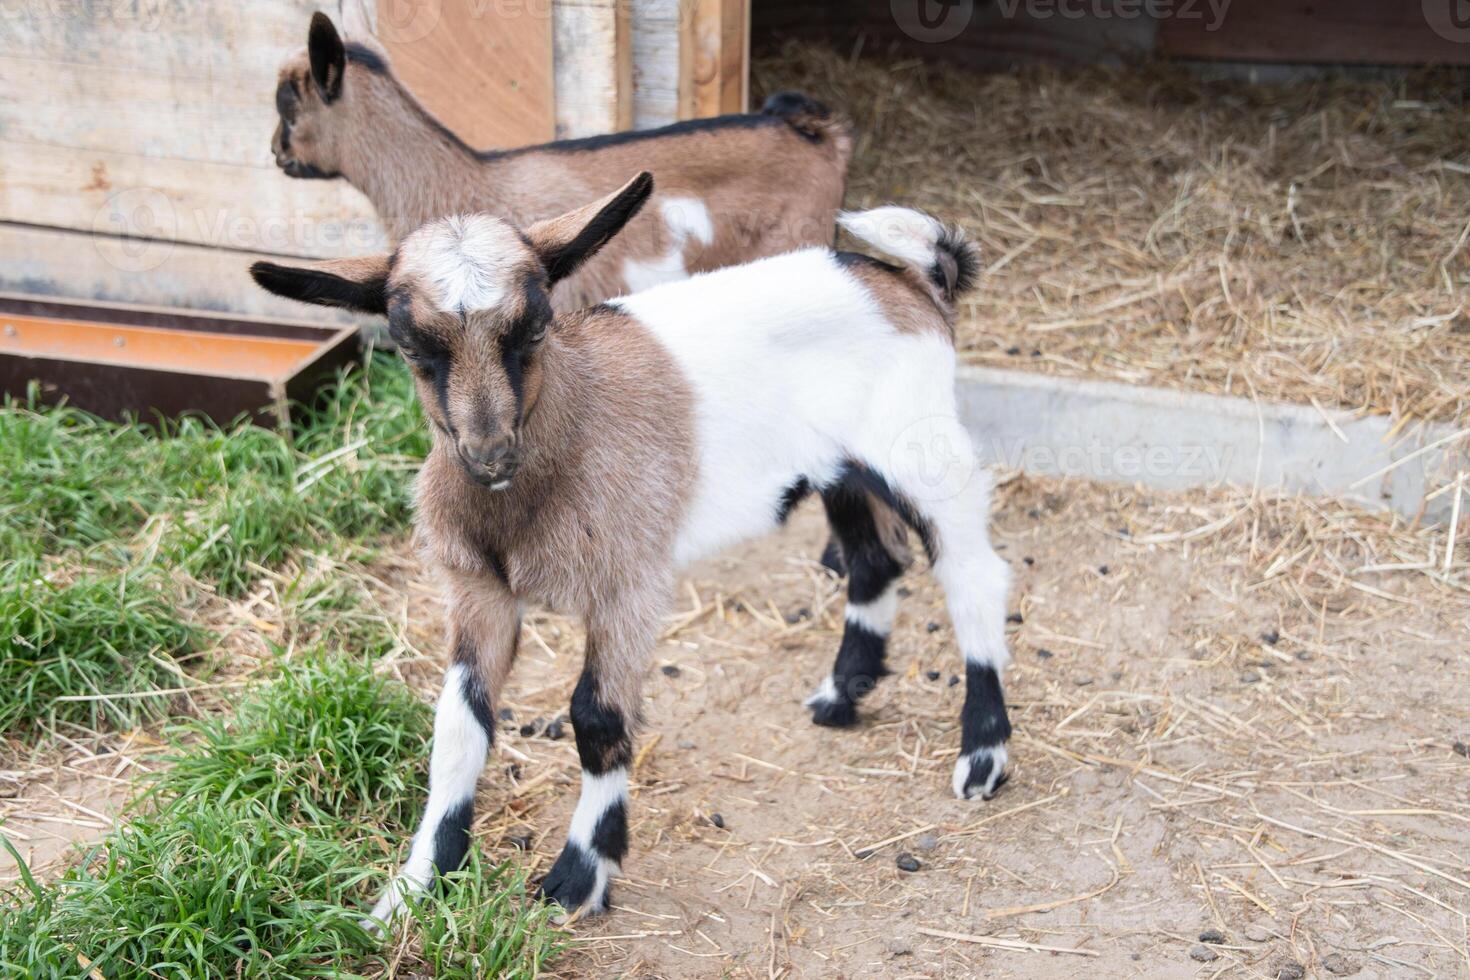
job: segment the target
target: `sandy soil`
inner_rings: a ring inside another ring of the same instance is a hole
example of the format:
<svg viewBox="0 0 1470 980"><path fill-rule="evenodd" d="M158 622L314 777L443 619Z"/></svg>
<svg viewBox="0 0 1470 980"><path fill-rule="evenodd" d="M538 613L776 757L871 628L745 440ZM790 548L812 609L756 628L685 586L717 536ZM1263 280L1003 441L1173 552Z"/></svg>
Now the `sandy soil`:
<svg viewBox="0 0 1470 980"><path fill-rule="evenodd" d="M843 600L813 560L826 534L818 507L805 505L784 533L691 570L678 602L684 617L657 651L632 799L632 850L608 916L575 924L574 952L555 964L558 976L1014 976L1470 976L1465 910L1470 908L1470 761L1453 747L1470 739L1470 604L1461 590L1426 589L1404 573L1332 578L1296 552L1296 538L1318 520L1317 550L1334 522L1297 503L1245 513L1227 497L1202 503L1076 484L1015 480L1001 491L996 537L1016 570L1014 657L1006 686L1016 728L1011 782L990 803L955 801L948 789L963 687L942 599L924 568L912 570L889 654L893 675L865 702L861 727L843 732L813 727L800 701L826 672L838 642ZM529 835L533 870L543 872L558 852L577 791L573 741L519 733L564 711L580 663L578 630L568 621L543 615L531 620L507 702L515 713L482 787L481 841L490 855L516 855L512 837ZM1371 547L1372 519L1345 534ZM898 870L900 853L919 860L917 873ZM1224 942L1200 944L1209 929Z"/></svg>
<svg viewBox="0 0 1470 980"><path fill-rule="evenodd" d="M965 977L1470 976L1470 697L1470 595L1459 580L1413 571L1361 571L1443 546L1442 535L1401 533L1374 517L1303 502L1259 503L1232 494L1169 495L1021 477L998 492L995 539L1017 573L1008 697L1015 726L1011 781L992 802L957 802L948 791L964 687L943 601L922 563L909 574L889 657L894 672L864 704L858 729L817 729L799 702L827 672L839 638L843 594L814 560L826 535L818 507L804 504L783 533L693 568L682 584L670 630L654 655L633 791L632 848L607 916L572 924L572 947L552 971L563 977ZM566 707L580 664L581 631L560 616L530 615L505 705L512 710L482 783L477 838L487 855L523 861L539 876L558 853L575 800L578 768L569 724L558 740L543 731ZM390 668L432 697L439 680L442 620L431 576L405 549L375 569L408 625L409 652ZM61 768L17 785L7 810L58 814L74 823L8 821L53 857L46 835L97 837L95 788ZM920 862L916 873L896 866L901 853Z"/></svg>

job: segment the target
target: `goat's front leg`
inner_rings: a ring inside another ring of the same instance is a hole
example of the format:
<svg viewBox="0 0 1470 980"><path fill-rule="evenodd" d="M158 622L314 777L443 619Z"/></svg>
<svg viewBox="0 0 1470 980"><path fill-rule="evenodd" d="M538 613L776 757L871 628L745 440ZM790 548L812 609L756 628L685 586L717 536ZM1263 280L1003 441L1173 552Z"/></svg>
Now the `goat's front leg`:
<svg viewBox="0 0 1470 980"><path fill-rule="evenodd" d="M628 779L633 752L632 733L638 719L641 691L663 601L645 602L627 600L615 613L589 615L585 665L571 700L570 714L582 768L580 798L571 820L567 843L541 885L541 892L571 913L590 914L606 909L610 878L617 874L628 847Z"/></svg>
<svg viewBox="0 0 1470 980"><path fill-rule="evenodd" d="M424 893L436 876L459 869L468 850L476 785L494 738L493 704L514 659L519 633L518 607L504 584L494 575L449 574L446 595L449 605L449 631L452 654L436 709L431 759L429 800L407 859L370 914L377 924L388 925L402 912L407 896Z"/></svg>

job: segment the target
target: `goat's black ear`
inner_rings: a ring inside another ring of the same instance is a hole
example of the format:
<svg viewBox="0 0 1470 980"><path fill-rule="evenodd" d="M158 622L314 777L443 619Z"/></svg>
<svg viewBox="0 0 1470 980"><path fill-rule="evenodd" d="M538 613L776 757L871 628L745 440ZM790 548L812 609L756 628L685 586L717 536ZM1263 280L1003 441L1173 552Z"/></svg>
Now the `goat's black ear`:
<svg viewBox="0 0 1470 980"><path fill-rule="evenodd" d="M346 308L365 313L386 314L386 287L389 269L389 257L385 255L327 261L304 266L287 266L265 261L256 261L249 270L257 284L273 294L312 304Z"/></svg>
<svg viewBox="0 0 1470 980"><path fill-rule="evenodd" d="M607 198L552 219L536 223L527 230L527 235L540 258L553 284L569 275L617 234L638 212L652 194L654 184L652 175L645 170Z"/></svg>
<svg viewBox="0 0 1470 980"><path fill-rule="evenodd" d="M345 46L334 24L326 14L319 11L312 15L309 31L308 48L312 76L322 100L330 103L340 95L346 66L346 53Z"/></svg>

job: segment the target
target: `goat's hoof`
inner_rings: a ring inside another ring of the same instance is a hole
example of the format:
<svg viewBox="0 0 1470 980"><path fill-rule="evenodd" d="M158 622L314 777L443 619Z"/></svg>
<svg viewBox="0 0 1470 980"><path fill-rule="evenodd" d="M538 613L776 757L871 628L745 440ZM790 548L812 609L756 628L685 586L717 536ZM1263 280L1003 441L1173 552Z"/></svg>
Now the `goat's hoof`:
<svg viewBox="0 0 1470 980"><path fill-rule="evenodd" d="M857 723L856 704L849 699L841 697L833 678L829 675L818 689L804 701L804 705L813 711L813 723L826 727L851 727Z"/></svg>
<svg viewBox="0 0 1470 980"><path fill-rule="evenodd" d="M952 785L955 796L960 799L972 799L978 797L985 800L991 799L1008 778L1005 769L1007 754L1004 744L982 748L960 756L955 765Z"/></svg>
<svg viewBox="0 0 1470 980"><path fill-rule="evenodd" d="M568 918L579 918L605 911L609 892L609 879L616 870L616 863L601 857L569 841L538 888L538 898L555 902L565 910Z"/></svg>

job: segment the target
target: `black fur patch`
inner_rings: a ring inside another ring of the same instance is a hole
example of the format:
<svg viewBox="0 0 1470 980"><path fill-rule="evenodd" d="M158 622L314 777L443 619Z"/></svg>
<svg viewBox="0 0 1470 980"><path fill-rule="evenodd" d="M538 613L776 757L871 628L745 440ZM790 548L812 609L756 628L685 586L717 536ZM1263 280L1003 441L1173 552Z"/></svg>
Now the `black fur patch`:
<svg viewBox="0 0 1470 980"><path fill-rule="evenodd" d="M626 768L631 760L631 742L627 725L621 713L603 704L598 695L596 672L593 662L596 654L588 645L587 660L571 699L570 715L574 730L582 769L593 775L601 775L616 768Z"/></svg>
<svg viewBox="0 0 1470 980"><path fill-rule="evenodd" d="M879 535L872 511L871 497L862 483L856 480L842 479L822 490L822 497L832 529L840 540L849 577L848 592L849 603L866 604L877 599L902 572L902 567L887 551Z"/></svg>
<svg viewBox="0 0 1470 980"><path fill-rule="evenodd" d="M872 268L893 274L901 274L903 270L898 266L863 253L839 250L834 253L834 257L840 266L845 268L862 267Z"/></svg>
<svg viewBox="0 0 1470 980"><path fill-rule="evenodd" d="M871 493L888 506L919 536L931 563L937 560L937 545L932 526L909 501L897 494L883 478L864 465L855 461L848 461L843 466L830 486L835 487L844 485Z"/></svg>
<svg viewBox="0 0 1470 980"><path fill-rule="evenodd" d="M551 251L542 250L540 257L550 282L554 284L568 276L616 235L641 209L653 192L654 182L653 175L645 170L632 180L627 187L611 201L569 242Z"/></svg>
<svg viewBox="0 0 1470 980"><path fill-rule="evenodd" d="M846 564L838 537L834 533L829 538L819 559L819 563L831 572L838 576L844 576L846 572Z"/></svg>
<svg viewBox="0 0 1470 980"><path fill-rule="evenodd" d="M594 856L576 843L568 841L537 891L542 898L555 901L568 911L577 909L593 897L592 892L596 885L598 865Z"/></svg>
<svg viewBox="0 0 1470 980"><path fill-rule="evenodd" d="M992 666L970 663L966 665L967 685L966 697L962 712L962 734L961 751L967 754L981 748L996 746L1008 740L1011 734L1011 726L1008 719L1001 684L997 671Z"/></svg>
<svg viewBox="0 0 1470 980"><path fill-rule="evenodd" d="M314 269L284 266L265 261L257 261L251 267L250 272L256 283L269 292L295 300L320 305L344 307L368 313L381 314L386 313L386 277L363 282L352 281L328 272Z"/></svg>
<svg viewBox="0 0 1470 980"><path fill-rule="evenodd" d="M735 129L750 129L785 125L784 120L773 116L754 114L729 114L721 116L688 120L652 129L629 131L565 140L502 151L485 151L477 154L483 158L501 158L535 152L570 153L599 150L609 147L698 133Z"/></svg>
<svg viewBox="0 0 1470 980"><path fill-rule="evenodd" d="M473 797L464 800L447 811L435 831L433 858L434 865L440 875L458 870L462 864L470 844L470 830L473 814Z"/></svg>
<svg viewBox="0 0 1470 980"><path fill-rule="evenodd" d="M382 75L390 74L388 65L378 53L365 45L358 42L348 42L345 46L346 61L362 67L373 74Z"/></svg>
<svg viewBox="0 0 1470 980"><path fill-rule="evenodd" d="M800 136L812 143L822 143L824 132L823 124L831 118L831 111L823 104L802 93L789 91L774 93L767 99L761 110L762 115L780 119L789 125Z"/></svg>
<svg viewBox="0 0 1470 980"><path fill-rule="evenodd" d="M940 290L942 295L950 302L971 290L979 278L980 260L978 248L956 228L945 225L936 245L937 262L929 271L929 277Z"/></svg>
<svg viewBox="0 0 1470 980"><path fill-rule="evenodd" d="M456 647L453 653L453 661L466 667L462 684L461 695L484 731L490 744L494 742L495 725L490 696L478 674L478 658L470 644L462 640Z"/></svg>
<svg viewBox="0 0 1470 980"><path fill-rule="evenodd" d="M889 673L885 664L886 638L876 634L861 625L848 621L845 626L842 640L831 675L838 698L834 701L817 701L812 706L814 723L832 727L845 727L857 723L855 703L870 692L881 678Z"/></svg>
<svg viewBox="0 0 1470 980"><path fill-rule="evenodd" d="M791 514L798 505L812 493L812 486L805 477L799 479L784 490L777 507L777 522L783 524L788 520Z"/></svg>
<svg viewBox="0 0 1470 980"><path fill-rule="evenodd" d="M316 12L311 19L308 37L308 52L312 77L324 102L330 103L340 96L346 61L346 51L340 36L330 18L321 12Z"/></svg>
<svg viewBox="0 0 1470 980"><path fill-rule="evenodd" d="M628 852L628 833L626 809L623 801L618 801L606 810L598 820L591 841L594 850L604 857L621 862Z"/></svg>

